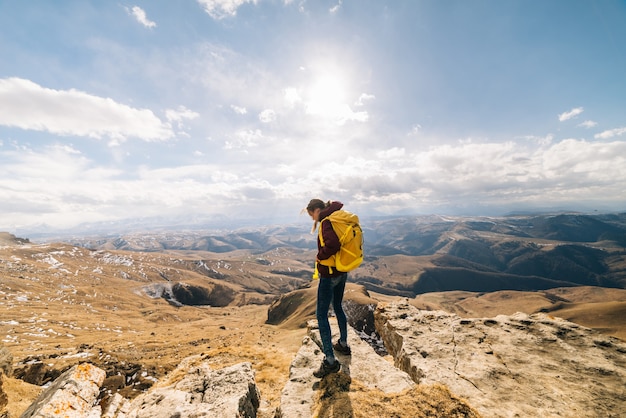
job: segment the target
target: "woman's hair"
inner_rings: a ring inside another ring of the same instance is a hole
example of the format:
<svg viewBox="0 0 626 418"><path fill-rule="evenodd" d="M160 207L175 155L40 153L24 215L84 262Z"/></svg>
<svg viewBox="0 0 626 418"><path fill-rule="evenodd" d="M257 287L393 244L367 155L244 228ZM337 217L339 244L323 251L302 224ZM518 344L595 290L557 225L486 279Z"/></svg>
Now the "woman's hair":
<svg viewBox="0 0 626 418"><path fill-rule="evenodd" d="M321 210L326 208L326 207L330 206L331 202L329 201L325 203L325 202L319 199L311 199L309 203L306 208L307 212L311 215L314 210L319 208ZM319 222L319 220L314 220L314 222L313 226L311 230L311 234L313 234L317 228L317 226Z"/></svg>
<svg viewBox="0 0 626 418"><path fill-rule="evenodd" d="M309 203L306 208L307 212L313 212L316 208L323 209L327 207L330 206L330 201L326 202L326 203L319 199L311 199Z"/></svg>

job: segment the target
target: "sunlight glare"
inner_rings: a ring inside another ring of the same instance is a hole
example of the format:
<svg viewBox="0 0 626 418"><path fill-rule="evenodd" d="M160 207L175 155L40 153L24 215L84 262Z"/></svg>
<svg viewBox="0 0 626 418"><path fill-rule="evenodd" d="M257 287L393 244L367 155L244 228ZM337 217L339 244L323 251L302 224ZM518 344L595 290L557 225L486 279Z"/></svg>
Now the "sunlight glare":
<svg viewBox="0 0 626 418"><path fill-rule="evenodd" d="M307 113L315 115L326 116L333 116L342 110L346 105L346 85L339 77L331 75L326 75L319 78L312 84L307 96Z"/></svg>

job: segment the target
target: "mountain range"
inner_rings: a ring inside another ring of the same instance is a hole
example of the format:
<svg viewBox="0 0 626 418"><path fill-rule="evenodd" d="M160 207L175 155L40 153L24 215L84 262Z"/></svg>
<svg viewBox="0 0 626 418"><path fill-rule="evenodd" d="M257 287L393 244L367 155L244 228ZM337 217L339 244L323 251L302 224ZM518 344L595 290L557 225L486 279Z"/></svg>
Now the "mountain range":
<svg viewBox="0 0 626 418"><path fill-rule="evenodd" d="M433 291L461 290L483 292L502 290L534 290L583 285L619 288L626 288L626 213L596 215L574 214L465 218L434 216L363 220L366 259L363 267L352 274L352 280L365 285L370 290L392 295L410 296ZM67 240L70 244L101 250L212 252L220 254L241 251L260 254L285 247L295 252L294 259L305 262L307 256L315 247L315 237L303 226L288 225L214 233L199 231L171 231L129 234L110 237L80 237ZM287 272L290 277L308 279L310 266Z"/></svg>
<svg viewBox="0 0 626 418"><path fill-rule="evenodd" d="M40 389L75 364L89 360L107 372L103 390L133 399L179 365L182 358L197 354L223 366L242 358L251 362L271 411L288 376L289 365L304 333L303 324L315 317L315 281L311 281L316 240L305 223L233 230L167 230L108 235L66 237L47 242L0 232L0 334L4 336L2 343L12 355L12 377L4 382L12 411L24 410ZM626 214L567 214L464 218L439 216L363 219L366 261L350 275L346 296L357 329L371 331L371 306L408 297L410 304L422 310L444 310L466 318L541 312L567 319L615 337L626 339Z"/></svg>

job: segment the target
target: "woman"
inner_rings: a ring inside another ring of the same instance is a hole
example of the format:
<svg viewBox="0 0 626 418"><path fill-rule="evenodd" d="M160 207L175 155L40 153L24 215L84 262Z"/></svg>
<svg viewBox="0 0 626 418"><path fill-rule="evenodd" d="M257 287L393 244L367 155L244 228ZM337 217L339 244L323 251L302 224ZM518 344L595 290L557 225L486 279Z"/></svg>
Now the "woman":
<svg viewBox="0 0 626 418"><path fill-rule="evenodd" d="M342 354L351 355L351 350L347 343L347 319L342 307L342 303L347 276L346 272L338 271L333 265L332 260L340 248L340 242L330 220L326 218L334 212L342 209L343 203L335 201L326 203L319 199L312 199L306 208L308 213L315 222L314 228L319 224L320 229L317 240L318 250L316 258L316 269L319 275L316 314L325 357L319 369L313 373L315 377L321 378L329 374L339 372L341 365L335 357L333 349ZM337 319L340 333L339 340L333 347L331 337L331 330L328 315L331 302Z"/></svg>

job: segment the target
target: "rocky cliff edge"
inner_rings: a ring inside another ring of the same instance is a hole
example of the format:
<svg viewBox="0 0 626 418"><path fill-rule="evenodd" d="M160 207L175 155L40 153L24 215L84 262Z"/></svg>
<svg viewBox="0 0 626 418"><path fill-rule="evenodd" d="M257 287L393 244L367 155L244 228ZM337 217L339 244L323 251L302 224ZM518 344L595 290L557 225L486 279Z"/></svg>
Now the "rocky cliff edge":
<svg viewBox="0 0 626 418"><path fill-rule="evenodd" d="M215 370L200 359L185 359L175 371L144 394L130 401L118 395L112 397L104 404L98 401L98 388L104 378L104 371L87 363L76 366L57 379L21 417L72 417L111 418L191 416L214 417L273 417L290 418L319 416L504 417L540 416L545 417L611 417L626 416L626 343L564 320L543 314L517 314L492 318L463 318L441 311L423 311L411 306L407 300L378 306L374 314L376 328L390 355L383 358L351 328L348 334L353 356L338 356L343 370L320 380L311 376L323 358L315 321L308 321L308 333L291 365L289 379L282 392L280 407L275 411L264 409L261 394L255 384L254 371L247 362ZM332 326L336 337L336 323L331 321Z"/></svg>

